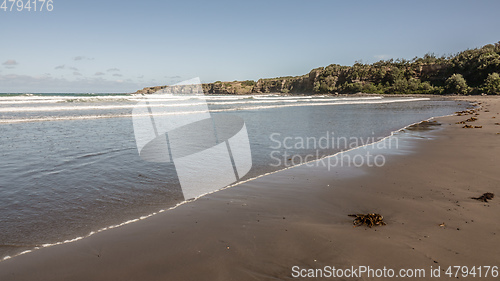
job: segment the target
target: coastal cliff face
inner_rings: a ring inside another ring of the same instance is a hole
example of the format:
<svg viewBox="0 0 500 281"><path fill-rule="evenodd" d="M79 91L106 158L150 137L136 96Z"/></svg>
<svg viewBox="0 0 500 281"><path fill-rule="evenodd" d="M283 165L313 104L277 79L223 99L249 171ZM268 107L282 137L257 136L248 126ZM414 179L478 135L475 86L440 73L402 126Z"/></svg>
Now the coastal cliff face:
<svg viewBox="0 0 500 281"><path fill-rule="evenodd" d="M325 67L321 67L311 70L308 74L294 77L293 76L274 78L260 79L256 82L251 80L243 81L223 82L219 81L212 83L202 84L204 93L214 95L238 95L271 93L294 94L315 94L326 93L330 94L363 92L368 93L390 93L399 91L420 90L424 93L433 93L434 89L428 82L422 83L422 80L431 81L442 84L449 69L449 64L441 63L415 64L401 67L391 62L379 62L371 65L357 64L350 66L342 66L334 64ZM166 86L146 87L135 93L142 94L151 94L159 91L166 92L173 92L174 88ZM193 89L183 86L181 90L175 91L188 94L193 93ZM175 86L176 90L180 86Z"/></svg>
<svg viewBox="0 0 500 281"><path fill-rule="evenodd" d="M223 82L219 81L211 83L202 84L203 90L205 94L220 95L240 95L266 93L304 93L311 92L314 80L314 77L311 81L310 75L303 75L305 76L293 77L288 77L265 79L260 79L256 82L251 80L243 81ZM197 91L193 88L188 86L176 86L172 87L164 86L158 86L154 87L147 87L136 92L138 94L151 94L156 92L171 93L175 88L175 92L188 94Z"/></svg>
<svg viewBox="0 0 500 281"><path fill-rule="evenodd" d="M275 93L307 93L312 91L314 83L317 77L317 71L311 71L310 75L306 75L295 77L285 77L265 79L260 79L256 82L251 80L245 81L222 82L218 81L213 83L202 84L203 90L205 94L222 95L241 95L252 94ZM152 94L156 92L169 93L176 89L176 92L185 93L194 93L195 91L192 87L186 86L181 87L177 86L172 87L166 86L158 86L154 87L147 87L136 92L136 94Z"/></svg>
<svg viewBox="0 0 500 281"><path fill-rule="evenodd" d="M411 60L399 59L382 60L372 64L365 64L358 62L351 66L343 66L335 64L314 69L305 75L264 79L260 79L256 82L251 80L243 81L223 82L219 81L202 85L205 94L226 95L236 95L270 93L297 94L336 94L340 93L345 94L361 92L379 94L444 94L448 93L465 94L500 94L500 41L499 43L486 45L481 48L464 51L453 56L445 57L437 57L432 54L427 54L421 58L417 57ZM158 86L145 88L136 92L140 94L150 94L160 90L169 91L166 86ZM189 87L183 87L181 92L190 93Z"/></svg>
<svg viewBox="0 0 500 281"><path fill-rule="evenodd" d="M255 81L243 81L225 82L217 81L217 82L205 84L202 85L205 93L210 94L224 95L228 94L233 95L240 95L249 94L253 93L253 89L255 85Z"/></svg>
<svg viewBox="0 0 500 281"><path fill-rule="evenodd" d="M308 74L294 77L285 77L260 79L256 82L251 80L243 81L223 82L219 81L212 83L202 84L203 90L205 94L218 95L235 95L258 94L274 93L291 94L313 94L326 93L333 94L338 93L373 92L373 85L385 81L390 82L402 75L402 72L390 66L366 67L366 65L342 66L337 65L331 65L326 67L322 67L311 70ZM414 79L419 79L425 77L430 80L434 79L435 74L441 70L447 67L443 65L431 64L416 67L415 69L408 69ZM138 94L151 94L159 91L166 92L173 92L173 87L164 86L158 86L154 87L148 87L136 92ZM193 93L193 89L189 87L183 86L181 90L176 91L182 93ZM179 89L179 86L175 86L175 89Z"/></svg>
<svg viewBox="0 0 500 281"><path fill-rule="evenodd" d="M259 79L256 84L254 88L254 92L257 93L306 93L311 92L313 83L314 83L314 78L309 75L302 75L304 76L292 77L284 77L268 79Z"/></svg>

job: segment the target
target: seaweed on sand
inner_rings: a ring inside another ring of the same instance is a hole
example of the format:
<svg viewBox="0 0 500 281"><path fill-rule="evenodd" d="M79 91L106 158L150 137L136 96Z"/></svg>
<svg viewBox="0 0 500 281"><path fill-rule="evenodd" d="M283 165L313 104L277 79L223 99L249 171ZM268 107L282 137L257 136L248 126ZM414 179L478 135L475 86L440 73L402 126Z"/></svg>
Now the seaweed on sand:
<svg viewBox="0 0 500 281"><path fill-rule="evenodd" d="M367 214L352 214L347 216L355 217L354 221L353 222L354 226L360 226L365 225L369 227L381 225L386 225L386 224L383 220L383 216L379 214L374 213L371 213Z"/></svg>
<svg viewBox="0 0 500 281"><path fill-rule="evenodd" d="M494 198L494 194L492 193L487 192L482 195L478 197L471 197L471 199L479 200L480 201L484 202L488 202L488 200L492 200Z"/></svg>

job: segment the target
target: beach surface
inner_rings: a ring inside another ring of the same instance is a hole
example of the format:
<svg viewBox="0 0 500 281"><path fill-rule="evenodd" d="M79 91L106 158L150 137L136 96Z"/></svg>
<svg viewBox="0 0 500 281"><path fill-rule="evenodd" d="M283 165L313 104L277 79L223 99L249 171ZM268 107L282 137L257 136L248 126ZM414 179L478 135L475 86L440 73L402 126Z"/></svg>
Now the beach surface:
<svg viewBox="0 0 500 281"><path fill-rule="evenodd" d="M341 269L364 266L374 269L392 268L397 272L402 269L424 269L426 278L430 278L430 268L439 269L443 275L449 266L500 266L500 225L498 221L500 204L500 124L500 97L464 97L463 99L482 103L477 115L450 116L435 119L439 125L418 137L406 137L399 148L385 151L385 164L381 166L343 167L329 168L323 165L304 165L259 178L203 197L178 207L139 221L101 232L75 242L43 248L0 262L0 280L280 280L294 279L295 269L315 269L329 266ZM360 213L380 213L388 225L369 228L364 226L353 227L353 218L347 215ZM497 196L487 203L472 199L486 192L492 192ZM466 123L480 128L461 128L466 124L455 124L475 116L477 121ZM365 275L345 280L373 280L380 279ZM490 276L479 280L495 280Z"/></svg>

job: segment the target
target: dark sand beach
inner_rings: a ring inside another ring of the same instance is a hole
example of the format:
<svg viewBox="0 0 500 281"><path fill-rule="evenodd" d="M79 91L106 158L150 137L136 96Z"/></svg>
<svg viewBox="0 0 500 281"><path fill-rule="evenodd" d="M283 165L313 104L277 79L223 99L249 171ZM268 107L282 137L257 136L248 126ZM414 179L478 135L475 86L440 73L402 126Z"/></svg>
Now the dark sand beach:
<svg viewBox="0 0 500 281"><path fill-rule="evenodd" d="M453 116L437 118L438 129L430 131L428 137L406 139L405 152L387 154L384 167L343 168L330 170L320 165L309 167L305 165L283 171L205 196L197 200L143 220L99 233L78 241L44 248L0 262L0 280L275 280L292 279L292 266L306 269L332 266L343 269L360 266L375 268L410 269L426 269L429 278L429 267L445 269L449 266L500 266L498 215L500 211L500 124L500 99L496 97L467 97L463 99L482 102L478 115ZM370 228L364 226L353 227L351 214L373 212L382 214L387 225ZM472 199L486 192L492 192L497 196L487 203ZM478 120L469 124L483 128L461 128L465 125L455 123L475 116ZM346 280L372 280L377 278L363 276Z"/></svg>

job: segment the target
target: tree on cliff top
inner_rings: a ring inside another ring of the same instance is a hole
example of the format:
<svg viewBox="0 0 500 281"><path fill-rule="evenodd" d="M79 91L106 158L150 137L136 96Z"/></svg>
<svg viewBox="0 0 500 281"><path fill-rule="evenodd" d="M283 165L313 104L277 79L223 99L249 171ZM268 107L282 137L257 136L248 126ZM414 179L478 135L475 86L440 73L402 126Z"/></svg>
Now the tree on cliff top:
<svg viewBox="0 0 500 281"><path fill-rule="evenodd" d="M484 92L488 94L500 94L500 75L497 73L490 73L485 81L483 88Z"/></svg>
<svg viewBox="0 0 500 281"><path fill-rule="evenodd" d="M451 93L462 94L466 94L469 92L469 88L464 77L460 74L453 74L453 75L449 77L446 81L446 88L447 92Z"/></svg>

